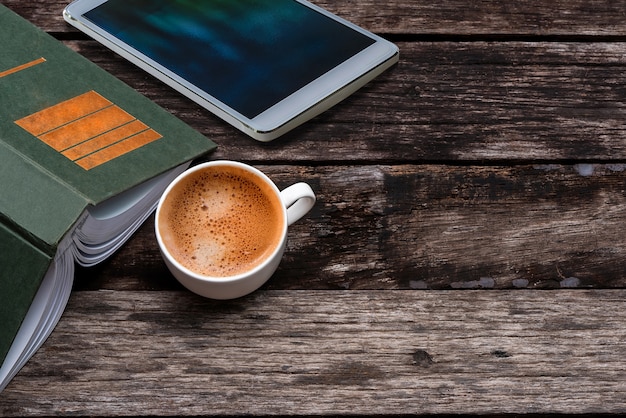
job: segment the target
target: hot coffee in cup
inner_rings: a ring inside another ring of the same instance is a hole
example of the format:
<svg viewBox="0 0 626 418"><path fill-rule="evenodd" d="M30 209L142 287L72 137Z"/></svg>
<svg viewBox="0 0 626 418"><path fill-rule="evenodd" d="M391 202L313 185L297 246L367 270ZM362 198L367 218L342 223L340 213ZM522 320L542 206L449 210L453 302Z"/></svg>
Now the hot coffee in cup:
<svg viewBox="0 0 626 418"><path fill-rule="evenodd" d="M285 221L282 216L283 203L267 183L251 172L235 166L213 166L190 174L178 183L177 187L173 188L165 200L160 212L160 232L164 242L173 257L181 264L191 270L203 275L220 277L236 275L254 268L269 256L278 246L282 237L283 225Z"/></svg>
<svg viewBox="0 0 626 418"><path fill-rule="evenodd" d="M178 280L191 290L204 296L221 299L243 296L261 286L275 272L285 247L287 226L308 212L316 199L309 186L303 183L294 184L281 192L263 173L249 166L236 162L219 161L199 165L181 175L168 187L158 206L155 223L157 238L167 265Z"/></svg>

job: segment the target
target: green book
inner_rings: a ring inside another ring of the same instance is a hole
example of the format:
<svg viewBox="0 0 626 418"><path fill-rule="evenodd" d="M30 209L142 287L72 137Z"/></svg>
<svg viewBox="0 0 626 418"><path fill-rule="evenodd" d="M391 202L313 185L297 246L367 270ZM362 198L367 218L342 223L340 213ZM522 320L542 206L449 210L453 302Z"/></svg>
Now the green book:
<svg viewBox="0 0 626 418"><path fill-rule="evenodd" d="M72 286L75 263L88 266L98 263L118 249L153 211L165 187L196 158L213 150L215 144L122 82L0 4L0 192L0 363L0 392L52 332L66 305Z"/></svg>

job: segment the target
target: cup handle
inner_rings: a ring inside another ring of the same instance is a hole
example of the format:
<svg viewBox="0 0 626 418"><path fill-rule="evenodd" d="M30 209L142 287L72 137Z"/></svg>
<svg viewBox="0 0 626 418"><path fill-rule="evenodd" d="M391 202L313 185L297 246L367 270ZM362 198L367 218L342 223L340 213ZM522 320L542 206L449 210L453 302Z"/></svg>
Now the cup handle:
<svg viewBox="0 0 626 418"><path fill-rule="evenodd" d="M286 188L280 192L281 199L287 210L287 224L290 225L298 220L308 213L315 203L316 197L313 191L309 185L305 183L296 183Z"/></svg>

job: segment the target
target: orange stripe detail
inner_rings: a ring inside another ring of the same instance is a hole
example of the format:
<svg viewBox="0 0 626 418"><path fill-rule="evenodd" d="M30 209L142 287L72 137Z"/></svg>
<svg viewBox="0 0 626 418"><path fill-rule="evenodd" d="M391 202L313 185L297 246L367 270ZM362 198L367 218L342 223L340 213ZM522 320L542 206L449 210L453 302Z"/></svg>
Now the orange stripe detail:
<svg viewBox="0 0 626 418"><path fill-rule="evenodd" d="M45 133L109 106L113 106L113 103L103 97L93 90L45 109L26 117L16 121L17 124L35 136L39 136Z"/></svg>
<svg viewBox="0 0 626 418"><path fill-rule="evenodd" d="M72 160L76 160L113 144L131 136L139 133L150 128L139 120L134 121L82 143L75 146L64 151L63 155Z"/></svg>
<svg viewBox="0 0 626 418"><path fill-rule="evenodd" d="M83 168L88 170L138 148L162 137L160 134L119 107L94 91L90 91L25 117L15 122L24 129Z"/></svg>
<svg viewBox="0 0 626 418"><path fill-rule="evenodd" d="M78 165L87 170L102 164L143 146L162 137L162 136L155 131L150 129L113 145L79 160L75 161Z"/></svg>
<svg viewBox="0 0 626 418"><path fill-rule="evenodd" d="M40 58L32 61L1 72L0 73L0 78L4 77L34 66L42 63L46 61L45 58L42 57Z"/></svg>
<svg viewBox="0 0 626 418"><path fill-rule="evenodd" d="M109 107L61 127L48 133L38 136L41 140L58 151L62 151L115 128L121 125L132 121L135 118L117 106Z"/></svg>

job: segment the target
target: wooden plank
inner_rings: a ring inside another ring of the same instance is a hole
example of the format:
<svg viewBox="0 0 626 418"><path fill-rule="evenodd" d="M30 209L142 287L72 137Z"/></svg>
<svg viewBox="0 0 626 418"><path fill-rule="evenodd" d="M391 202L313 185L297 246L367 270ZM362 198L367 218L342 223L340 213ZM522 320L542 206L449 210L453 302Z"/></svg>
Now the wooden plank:
<svg viewBox="0 0 626 418"><path fill-rule="evenodd" d="M307 181L318 195L318 202L310 214L291 227L285 257L276 274L266 286L272 289L407 289L418 288L441 289L468 288L617 288L626 286L626 243L623 238L623 227L626 223L626 165L539 165L504 167L419 165L377 166L315 166L257 165L282 188L296 181ZM151 218L133 239L104 265L94 269L80 270L77 276L77 289L181 289L164 266L159 253Z"/></svg>
<svg viewBox="0 0 626 418"><path fill-rule="evenodd" d="M216 141L220 146L215 156L256 161L285 161L332 162L361 161L403 162L424 161L434 162L504 160L521 161L626 160L626 43L582 43L520 42L400 43L402 57L399 64L337 106L288 134L269 144L263 144L248 138L203 109L93 42L71 42L71 46Z"/></svg>
<svg viewBox="0 0 626 418"><path fill-rule="evenodd" d="M542 42L399 42L403 54L400 64L333 109L271 144L260 144L239 133L206 111L94 42L74 41L68 44L221 144L216 156L253 160L304 161L356 161L375 159L379 161L458 161L511 160L567 160L583 158L590 160L626 159L625 133L626 69L626 43ZM41 9L29 4L33 11Z"/></svg>
<svg viewBox="0 0 626 418"><path fill-rule="evenodd" d="M64 316L49 340L0 396L0 416L68 415L110 416L123 415L363 414L427 414L622 413L626 411L626 319L623 308L626 291L513 291L262 291L236 301L216 303L185 292L124 292L116 291L74 292Z"/></svg>
<svg viewBox="0 0 626 418"><path fill-rule="evenodd" d="M349 1L314 0L313 2L344 18L375 32L390 34L447 35L453 34L472 35L564 36L626 36L626 22L622 17L626 5L624 1L598 0L593 1L579 0L555 0L548 2L540 0L524 0L509 4L497 0L479 1L451 0L444 3L421 0L408 2L399 0L382 1L370 0ZM39 0L26 2L22 0L2 0L3 3L48 31L70 34L75 37L78 32L63 21L61 12L69 0Z"/></svg>

